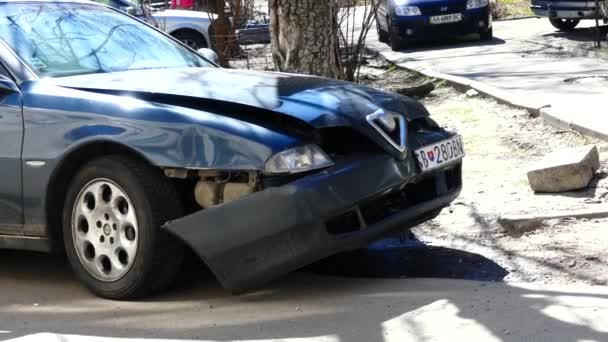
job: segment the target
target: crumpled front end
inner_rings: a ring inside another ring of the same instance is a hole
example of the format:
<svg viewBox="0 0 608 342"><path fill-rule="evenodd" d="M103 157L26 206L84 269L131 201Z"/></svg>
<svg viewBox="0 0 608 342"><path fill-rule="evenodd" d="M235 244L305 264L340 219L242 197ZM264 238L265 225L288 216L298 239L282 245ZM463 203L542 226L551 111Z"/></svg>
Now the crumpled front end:
<svg viewBox="0 0 608 342"><path fill-rule="evenodd" d="M267 188L232 202L226 203L200 211L183 218L167 223L164 227L187 243L206 263L224 287L234 292L244 291L338 252L361 247L394 230L408 228L431 218L458 196L461 189L461 166L459 162L424 175L419 173L417 164L411 156L402 161L384 153L368 153L357 155L352 155L339 161L332 167L303 177L281 186Z"/></svg>

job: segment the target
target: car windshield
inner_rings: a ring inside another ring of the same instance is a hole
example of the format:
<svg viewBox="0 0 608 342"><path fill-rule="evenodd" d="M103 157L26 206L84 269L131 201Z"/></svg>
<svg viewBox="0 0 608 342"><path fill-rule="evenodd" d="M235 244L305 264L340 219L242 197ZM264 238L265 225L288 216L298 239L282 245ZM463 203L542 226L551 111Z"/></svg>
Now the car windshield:
<svg viewBox="0 0 608 342"><path fill-rule="evenodd" d="M0 38L10 46L28 66L41 77L55 77L145 69L196 67L213 66L208 61L149 26L111 9L99 5L68 3L41 3L12 3L0 5Z"/></svg>

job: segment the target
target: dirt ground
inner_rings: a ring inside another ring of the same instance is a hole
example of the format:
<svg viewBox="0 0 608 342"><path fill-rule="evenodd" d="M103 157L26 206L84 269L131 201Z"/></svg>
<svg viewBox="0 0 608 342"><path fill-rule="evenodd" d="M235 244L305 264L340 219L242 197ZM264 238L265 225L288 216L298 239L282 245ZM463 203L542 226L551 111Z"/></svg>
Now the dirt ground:
<svg viewBox="0 0 608 342"><path fill-rule="evenodd" d="M497 221L498 216L508 213L533 213L577 209L605 209L608 192L607 165L608 144L585 137L575 132L557 130L544 123L542 119L531 117L527 111L508 107L481 96L470 97L440 82L436 82L436 89L422 100L436 121L445 126L457 128L464 138L466 154L464 165L464 188L461 196L437 218L414 229L413 233L424 245L455 251L465 251L489 260L504 269L504 281L526 281L548 283L578 283L605 284L608 280L608 220L565 219L546 222L541 228L518 237L507 235ZM527 184L526 170L532 163L553 150L596 143L600 149L602 167L587 190L553 195L537 195L532 192ZM381 63L373 62L371 66L363 69L364 82L377 87L390 87L396 84L420 83L425 80L402 70L393 68L383 69Z"/></svg>

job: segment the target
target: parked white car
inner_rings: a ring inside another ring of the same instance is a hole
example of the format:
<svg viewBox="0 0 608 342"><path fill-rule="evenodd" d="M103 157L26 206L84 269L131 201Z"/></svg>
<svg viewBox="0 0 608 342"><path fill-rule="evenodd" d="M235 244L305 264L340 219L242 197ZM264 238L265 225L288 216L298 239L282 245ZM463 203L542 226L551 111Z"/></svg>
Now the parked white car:
<svg viewBox="0 0 608 342"><path fill-rule="evenodd" d="M163 9L151 9L149 15L145 15L137 4L128 0L94 0L137 17L143 20L150 21L155 26L161 29L190 47L195 50L209 47L211 42L210 38L209 29L211 21L210 17L216 15L203 12L185 10Z"/></svg>

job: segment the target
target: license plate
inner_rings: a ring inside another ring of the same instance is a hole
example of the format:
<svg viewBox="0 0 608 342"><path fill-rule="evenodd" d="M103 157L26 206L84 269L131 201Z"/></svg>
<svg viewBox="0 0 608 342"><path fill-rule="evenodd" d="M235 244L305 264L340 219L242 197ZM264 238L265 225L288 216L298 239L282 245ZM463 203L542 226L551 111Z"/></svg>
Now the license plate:
<svg viewBox="0 0 608 342"><path fill-rule="evenodd" d="M415 151L415 154L419 163L420 167L423 172L429 171L457 161L464 157L464 152L462 140L461 136L455 136L455 137L425 146Z"/></svg>
<svg viewBox="0 0 608 342"><path fill-rule="evenodd" d="M462 20L462 14L460 13L453 13L455 14L450 14L435 16L430 17L430 23L433 24L441 24L458 22Z"/></svg>

